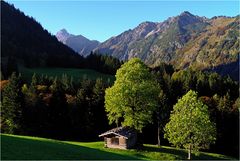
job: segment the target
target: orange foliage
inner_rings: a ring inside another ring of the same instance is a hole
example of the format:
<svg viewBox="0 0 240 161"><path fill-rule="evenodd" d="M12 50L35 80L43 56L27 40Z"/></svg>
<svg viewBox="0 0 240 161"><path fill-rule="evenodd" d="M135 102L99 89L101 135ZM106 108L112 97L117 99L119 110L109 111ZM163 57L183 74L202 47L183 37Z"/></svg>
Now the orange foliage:
<svg viewBox="0 0 240 161"><path fill-rule="evenodd" d="M0 90L1 92L3 88L8 84L9 80L2 80L0 83Z"/></svg>
<svg viewBox="0 0 240 161"><path fill-rule="evenodd" d="M47 91L48 87L45 85L37 85L37 90L41 92Z"/></svg>
<svg viewBox="0 0 240 161"><path fill-rule="evenodd" d="M67 98L67 103L71 104L75 104L76 100L76 97L68 94L65 94L66 100Z"/></svg>
<svg viewBox="0 0 240 161"><path fill-rule="evenodd" d="M48 105L49 105L51 97L52 97L52 94L50 93L43 94L41 93L43 101Z"/></svg>

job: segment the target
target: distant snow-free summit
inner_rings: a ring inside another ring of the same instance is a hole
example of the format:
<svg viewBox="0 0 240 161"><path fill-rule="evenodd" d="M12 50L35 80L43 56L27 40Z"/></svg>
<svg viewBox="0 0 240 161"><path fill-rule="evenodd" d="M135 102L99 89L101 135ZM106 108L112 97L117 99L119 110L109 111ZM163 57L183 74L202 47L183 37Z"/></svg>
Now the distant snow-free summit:
<svg viewBox="0 0 240 161"><path fill-rule="evenodd" d="M81 55L86 56L90 54L93 49L97 47L100 43L98 41L94 40L90 40L85 37L81 35L75 35L68 33L68 31L66 29L62 29L56 33L56 36L59 41L68 46Z"/></svg>
<svg viewBox="0 0 240 161"><path fill-rule="evenodd" d="M195 15L187 11L185 11L176 16L170 17L162 22L148 22L150 21L143 22L134 28L123 32L121 34L112 37L102 43L96 42L90 48L83 45L92 42L80 35L76 36L67 33L66 30L61 30L57 35L58 39L82 55L88 55L92 51L99 54L103 54L112 56L124 61L126 61L134 57L140 58L143 62L152 67L157 66L162 63L172 64L177 69L184 69L190 67L195 69L215 71L223 75L230 75L236 79L237 79L238 71L239 40L237 36L239 33L240 16L231 17L221 16L216 16L212 18L208 18Z"/></svg>

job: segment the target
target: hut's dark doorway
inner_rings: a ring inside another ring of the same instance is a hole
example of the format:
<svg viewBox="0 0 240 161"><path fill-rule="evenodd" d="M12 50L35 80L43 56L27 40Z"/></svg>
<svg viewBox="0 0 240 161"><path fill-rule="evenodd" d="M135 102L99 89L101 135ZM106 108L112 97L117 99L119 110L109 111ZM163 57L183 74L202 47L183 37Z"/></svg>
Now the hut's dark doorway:
<svg viewBox="0 0 240 161"><path fill-rule="evenodd" d="M119 138L111 138L111 144L114 145L119 145Z"/></svg>

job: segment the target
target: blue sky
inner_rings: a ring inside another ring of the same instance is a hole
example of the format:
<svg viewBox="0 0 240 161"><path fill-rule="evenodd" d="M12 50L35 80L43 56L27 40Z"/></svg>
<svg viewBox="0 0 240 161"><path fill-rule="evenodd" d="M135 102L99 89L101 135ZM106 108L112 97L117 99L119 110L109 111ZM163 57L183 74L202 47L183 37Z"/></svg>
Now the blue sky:
<svg viewBox="0 0 240 161"><path fill-rule="evenodd" d="M178 15L184 11L188 11L195 15L204 16L209 18L220 15L235 16L239 13L239 1L209 1L205 0L201 1L179 1L181 0L173 1L125 1L61 1L54 0L50 1L45 0L41 1L17 1L7 0L7 2L13 4L27 15L34 17L37 21L41 23L43 27L53 34L63 28L67 29L71 33L76 35L80 34L90 39L98 40L102 42L113 36L115 36L126 30L134 28L140 23L146 21L160 22L165 20L169 17Z"/></svg>

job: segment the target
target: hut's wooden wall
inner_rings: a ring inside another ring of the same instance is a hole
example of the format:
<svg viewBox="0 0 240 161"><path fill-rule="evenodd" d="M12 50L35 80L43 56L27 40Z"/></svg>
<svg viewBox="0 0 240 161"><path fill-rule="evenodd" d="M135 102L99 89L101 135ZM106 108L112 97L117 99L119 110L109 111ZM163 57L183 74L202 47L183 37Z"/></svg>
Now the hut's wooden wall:
<svg viewBox="0 0 240 161"><path fill-rule="evenodd" d="M107 147L112 148L126 149L127 147L127 142L125 138L116 136L116 137L107 138L106 140L107 140L106 144L107 142ZM118 145L113 143L116 143L116 140L115 139L120 139L118 140L119 144Z"/></svg>
<svg viewBox="0 0 240 161"><path fill-rule="evenodd" d="M105 147L112 148L126 149L134 147L137 141L137 137L135 136L130 137L132 138L126 139L123 137L115 136L111 136L113 137L105 137L104 139L105 143ZM118 142L120 144L115 144ZM118 141L116 140L117 138L118 140Z"/></svg>

